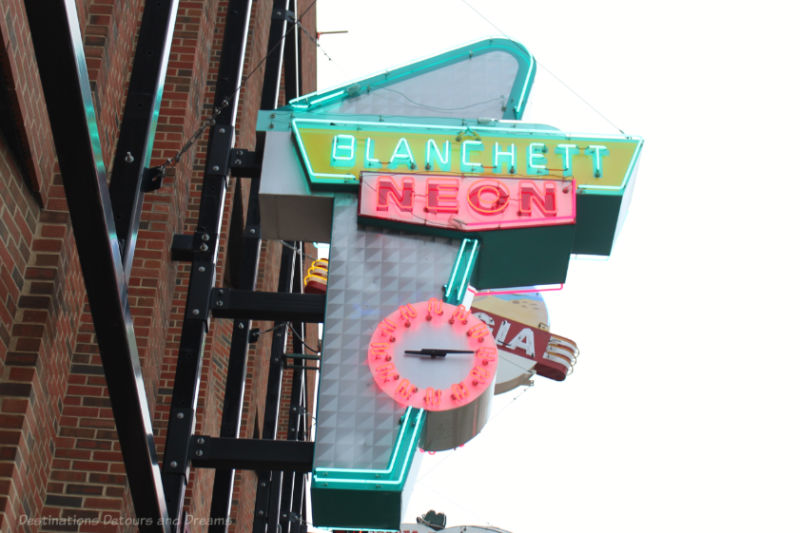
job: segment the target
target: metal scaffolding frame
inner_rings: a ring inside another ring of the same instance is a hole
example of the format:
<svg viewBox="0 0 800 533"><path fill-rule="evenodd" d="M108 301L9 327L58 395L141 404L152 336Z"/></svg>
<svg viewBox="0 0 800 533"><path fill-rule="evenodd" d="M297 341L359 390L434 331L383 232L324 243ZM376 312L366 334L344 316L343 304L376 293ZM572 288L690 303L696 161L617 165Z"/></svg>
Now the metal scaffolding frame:
<svg viewBox="0 0 800 533"><path fill-rule="evenodd" d="M324 296L301 294L302 242L283 248L277 293L254 292L261 246L258 190L263 141L254 153L233 147L234 129L252 0L229 0L214 101L218 114L209 134L198 221L194 235L175 235L172 245L172 259L192 262L163 461L159 469L127 296L127 289L144 193L160 186L160 172L148 168L177 9L177 0L146 0L119 137L110 188L107 184L74 0L58 0L43 10L36 0L25 0L26 8L84 279L134 507L143 531L183 531L183 504L190 468L215 468L210 519L229 517L235 469L249 469L258 472L253 531L305 532L305 473L311 470L313 443L306 441L306 368L303 364L303 323L323 321ZM220 436L194 435L195 417L202 368L203 342L211 319L234 319ZM287 98L299 96L299 44L295 30L296 0L278 0L272 12L268 51L281 50L276 56L267 58L262 102L271 110L277 103L283 69ZM260 439L239 439L249 343L256 333L250 329L253 319L275 320L264 419ZM215 289L215 267L226 192L232 175L252 180L246 217L235 213L231 231L236 285L234 289ZM283 370L287 366L293 369L288 440L276 440ZM292 334L294 365L287 365L287 328ZM213 521L210 531L227 531L227 520Z"/></svg>

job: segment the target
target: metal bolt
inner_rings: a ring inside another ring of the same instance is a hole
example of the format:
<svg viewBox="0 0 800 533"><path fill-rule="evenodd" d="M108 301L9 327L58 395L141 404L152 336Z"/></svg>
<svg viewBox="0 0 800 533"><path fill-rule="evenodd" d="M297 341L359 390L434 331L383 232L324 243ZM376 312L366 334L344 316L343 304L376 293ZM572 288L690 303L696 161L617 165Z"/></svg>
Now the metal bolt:
<svg viewBox="0 0 800 533"><path fill-rule="evenodd" d="M236 160L235 158L234 164L238 166L242 164L242 160L237 158Z"/></svg>
<svg viewBox="0 0 800 533"><path fill-rule="evenodd" d="M208 233L204 233L203 235L202 233L201 239L206 242L210 240L210 236Z"/></svg>
<svg viewBox="0 0 800 533"><path fill-rule="evenodd" d="M185 415L184 414L183 412L178 412L176 416L177 416L178 419L183 419Z"/></svg>
<svg viewBox="0 0 800 533"><path fill-rule="evenodd" d="M198 316L200 313L199 309L195 308L194 310L193 308L191 312L193 316Z"/></svg>
<svg viewBox="0 0 800 533"><path fill-rule="evenodd" d="M124 162L129 164L134 162L134 156L130 153L132 152L126 152L125 156L124 157Z"/></svg>
<svg viewBox="0 0 800 533"><path fill-rule="evenodd" d="M174 460L170 462L170 467L173 468L177 468L178 464L177 461Z"/></svg>
<svg viewBox="0 0 800 533"><path fill-rule="evenodd" d="M200 250L203 251L207 251L209 249L207 244L203 243L202 245L201 243Z"/></svg>
<svg viewBox="0 0 800 533"><path fill-rule="evenodd" d="M222 134L226 133L226 129L224 127L220 127L222 128L218 128L220 129L218 130L220 134Z"/></svg>
<svg viewBox="0 0 800 533"><path fill-rule="evenodd" d="M256 234L256 230L255 228L251 228L250 227L249 232L251 235L255 235Z"/></svg>
<svg viewBox="0 0 800 533"><path fill-rule="evenodd" d="M199 266L198 270L200 271L198 272L204 272L206 271L206 267L204 266Z"/></svg>
<svg viewBox="0 0 800 533"><path fill-rule="evenodd" d="M260 484L261 487L266 487L267 484L265 483L267 482L261 481Z"/></svg>
<svg viewBox="0 0 800 533"><path fill-rule="evenodd" d="M202 445L203 444L205 443L205 439L203 437L199 437L201 438L198 438L198 443Z"/></svg>
<svg viewBox="0 0 800 533"><path fill-rule="evenodd" d="M241 329L245 329L245 324L243 322L239 322L238 324L238 328Z"/></svg>
<svg viewBox="0 0 800 533"><path fill-rule="evenodd" d="M257 516L264 516L264 514L265 514L263 510L259 510L257 514L259 515Z"/></svg>
<svg viewBox="0 0 800 533"><path fill-rule="evenodd" d="M223 301L221 300L217 300L216 304L218 307L222 307L223 305Z"/></svg>
<svg viewBox="0 0 800 533"><path fill-rule="evenodd" d="M212 171L216 172L220 170L220 167L217 165L213 165L212 167Z"/></svg>
<svg viewBox="0 0 800 533"><path fill-rule="evenodd" d="M203 456L203 450L199 449L197 450L196 451L196 455L199 456Z"/></svg>

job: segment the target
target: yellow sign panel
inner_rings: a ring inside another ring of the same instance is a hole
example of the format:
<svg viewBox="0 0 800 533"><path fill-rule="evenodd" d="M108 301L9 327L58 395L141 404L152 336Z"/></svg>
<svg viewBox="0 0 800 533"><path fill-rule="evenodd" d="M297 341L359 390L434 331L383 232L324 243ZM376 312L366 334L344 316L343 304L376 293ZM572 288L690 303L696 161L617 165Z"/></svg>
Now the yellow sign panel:
<svg viewBox="0 0 800 533"><path fill-rule="evenodd" d="M317 185L353 184L358 182L362 171L386 171L471 177L482 176L531 178L538 177L573 180L586 192L618 194L626 185L642 143L639 138L574 136L558 132L522 128L440 126L375 122L326 121L313 119L295 119L293 127L299 150L311 182Z"/></svg>

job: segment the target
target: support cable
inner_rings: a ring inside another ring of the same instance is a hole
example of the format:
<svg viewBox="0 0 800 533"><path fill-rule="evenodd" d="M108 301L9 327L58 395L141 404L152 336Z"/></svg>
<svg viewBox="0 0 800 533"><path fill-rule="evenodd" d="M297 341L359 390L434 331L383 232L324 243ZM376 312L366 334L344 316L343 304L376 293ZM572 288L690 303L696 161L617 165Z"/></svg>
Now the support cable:
<svg viewBox="0 0 800 533"><path fill-rule="evenodd" d="M536 63L581 101L610 125L617 130L623 135L628 135L620 128L605 115L601 112L551 70L544 65L541 61L537 59ZM477 9L465 0L461 0L463 4L464 4L477 14L481 18L508 39L514 41L502 29Z"/></svg>

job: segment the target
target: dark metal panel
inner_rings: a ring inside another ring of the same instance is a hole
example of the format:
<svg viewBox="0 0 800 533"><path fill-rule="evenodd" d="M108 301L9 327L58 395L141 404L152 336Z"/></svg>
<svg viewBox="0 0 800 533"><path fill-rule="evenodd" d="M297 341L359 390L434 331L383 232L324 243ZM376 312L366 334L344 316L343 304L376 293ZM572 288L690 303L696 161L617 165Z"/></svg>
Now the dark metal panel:
<svg viewBox="0 0 800 533"><path fill-rule="evenodd" d="M151 427L127 297L127 286L118 244L92 100L75 5L71 0L49 2L45 10L38 0L26 0L25 4L44 93L86 288L135 511L142 522L141 531L164 531L168 516Z"/></svg>
<svg viewBox="0 0 800 533"><path fill-rule="evenodd" d="M233 136L233 126L238 105L238 87L241 79L251 4L251 0L231 0L228 5L218 77L215 92L215 127L210 131L197 227L194 240L195 247L183 325L165 448L163 477L169 515L174 518L181 516L189 469L188 458L191 434L195 424L196 407L202 367L202 352L207 326L206 321L210 292L214 284L214 274L218 248L218 240L225 197L226 177Z"/></svg>
<svg viewBox="0 0 800 533"><path fill-rule="evenodd" d="M274 0L267 50L269 55L265 70L264 84L262 89L261 110L268 110L277 109L281 75L284 55L283 51L285 43L284 35L289 31L287 17L290 4L290 0Z"/></svg>
<svg viewBox="0 0 800 533"><path fill-rule="evenodd" d="M145 2L120 130L111 178L110 191L112 204L125 272L129 278L142 208L143 190L150 187L151 183L143 183L144 176L150 179L155 175L146 171L149 164L157 122L178 4L178 0Z"/></svg>
<svg viewBox="0 0 800 533"><path fill-rule="evenodd" d="M211 314L216 318L311 322L318 323L324 321L325 296L320 294L309 294L274 292L263 292L220 288L213 290L211 301Z"/></svg>
<svg viewBox="0 0 800 533"><path fill-rule="evenodd" d="M193 438L193 445L192 462L193 466L207 468L262 470L273 470L310 472L312 467L314 444L310 442L299 442L280 440L248 439L212 437L200 435Z"/></svg>

